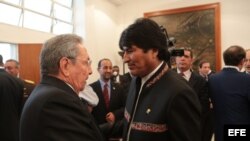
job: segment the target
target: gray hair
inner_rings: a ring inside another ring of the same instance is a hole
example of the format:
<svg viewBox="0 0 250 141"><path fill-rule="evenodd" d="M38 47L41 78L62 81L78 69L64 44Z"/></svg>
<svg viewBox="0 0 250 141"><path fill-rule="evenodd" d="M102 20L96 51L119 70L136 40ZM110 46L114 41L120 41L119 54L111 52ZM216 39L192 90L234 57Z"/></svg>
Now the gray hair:
<svg viewBox="0 0 250 141"><path fill-rule="evenodd" d="M7 59L5 63L10 62L14 62L15 63L15 67L18 68L20 68L20 65L18 61L13 59L8 59L8 61Z"/></svg>
<svg viewBox="0 0 250 141"><path fill-rule="evenodd" d="M83 39L79 36L74 34L63 34L54 37L50 39L45 42L41 51L40 58L41 75L42 74L58 74L59 70L59 64L60 60L62 57L66 57L70 59L73 59L77 57L79 50L77 47L78 45L83 43Z"/></svg>

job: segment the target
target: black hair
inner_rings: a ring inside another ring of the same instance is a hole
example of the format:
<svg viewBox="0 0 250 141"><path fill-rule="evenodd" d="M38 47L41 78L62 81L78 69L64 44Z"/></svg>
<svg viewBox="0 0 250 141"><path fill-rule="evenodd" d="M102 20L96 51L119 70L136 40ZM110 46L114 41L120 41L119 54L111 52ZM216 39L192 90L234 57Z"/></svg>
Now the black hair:
<svg viewBox="0 0 250 141"><path fill-rule="evenodd" d="M227 49L224 51L223 56L224 61L225 65L238 66L242 60L243 59L245 58L246 54L245 50L240 46L236 45L232 45L234 46L231 46Z"/></svg>
<svg viewBox="0 0 250 141"><path fill-rule="evenodd" d="M104 59L99 60L98 65L98 69L102 67L101 66L102 61L106 60L104 61L110 61L111 63L110 59L106 58L102 58Z"/></svg>
<svg viewBox="0 0 250 141"><path fill-rule="evenodd" d="M143 49L145 53L146 52L150 49L157 49L159 53L158 52L158 56L159 60L163 60L168 62L170 58L170 54L167 49L168 48L165 34L163 32L159 26L156 22L150 19L144 18L139 18L131 25L124 30L121 35L119 43L120 50L124 50L124 46L126 48L131 48L133 44L134 45L138 46L136 47Z"/></svg>
<svg viewBox="0 0 250 141"><path fill-rule="evenodd" d="M203 64L207 63L211 63L210 62L206 60L203 60L199 62L199 68L202 68Z"/></svg>

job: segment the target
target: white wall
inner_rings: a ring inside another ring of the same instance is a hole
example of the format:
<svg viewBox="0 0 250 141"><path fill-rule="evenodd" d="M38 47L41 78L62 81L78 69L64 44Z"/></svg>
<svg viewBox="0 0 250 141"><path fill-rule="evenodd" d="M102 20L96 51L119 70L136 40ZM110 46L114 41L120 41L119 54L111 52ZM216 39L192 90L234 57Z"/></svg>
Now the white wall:
<svg viewBox="0 0 250 141"><path fill-rule="evenodd" d="M250 0L201 0L145 0L130 0L126 3L120 6L116 7L111 5L106 2L100 2L100 0L86 0L91 1L91 5L87 4L87 9L88 13L86 18L92 22L87 22L87 26L91 27L87 29L87 37L88 47L95 47L94 52L89 49L90 54L94 57L95 62L92 67L92 68L96 69L96 64L99 59L108 56L114 63L112 64L118 64L122 69L122 62L120 56L117 56L117 51L119 51L118 43L121 32L130 24L134 22L135 19L142 17L144 13L162 10L172 9L185 7L219 2L221 6L221 54L227 48L232 45L239 45L245 48L249 48L250 36L250 28L248 27L250 24L250 8L248 8L250 4ZM92 76L90 77L89 82L95 81L99 77L97 72L94 72ZM92 15L95 15L95 20L93 19ZM224 64L222 60L221 60L222 67Z"/></svg>
<svg viewBox="0 0 250 141"><path fill-rule="evenodd" d="M110 3L105 0L86 0L86 40L85 44L87 48L93 62L92 67L93 73L89 78L88 82L90 83L98 79L99 78L99 74L97 71L97 65L99 60L103 58L108 58L112 61L113 65L119 65L121 68L122 62L121 58L118 54L119 49L118 46L118 42L119 36L117 36L117 21L118 11L117 7Z"/></svg>
<svg viewBox="0 0 250 141"><path fill-rule="evenodd" d="M171 9L186 7L205 4L214 3L220 2L221 8L221 54L227 48L232 45L239 45L245 48L249 48L250 36L250 7L249 9L250 1L248 0L193 0L139 0L135 0L119 7L119 23L118 28L121 33L124 28L128 25L132 23L135 19L139 17L143 17L143 14L147 12L151 12L155 11ZM224 64L222 60L221 60L222 67Z"/></svg>
<svg viewBox="0 0 250 141"><path fill-rule="evenodd" d="M43 32L40 32L33 30L25 28L22 28L6 24L0 23L0 42L5 42L17 44L18 43L42 43L49 38L55 36L52 34L47 33Z"/></svg>
<svg viewBox="0 0 250 141"><path fill-rule="evenodd" d="M106 0L85 0L86 8L78 9L77 20L77 34L85 38L85 45L87 48L93 62L92 66L93 72L88 81L90 83L98 79L99 75L96 70L98 61L105 57L111 59L114 64L122 67L122 62L121 58L117 53L119 50L118 43L120 34L125 27L132 23L137 17L143 17L144 12L150 12L162 10L172 9L191 6L211 3L220 2L221 6L221 53L228 47L235 44L243 46L245 48L249 48L250 36L249 37L250 31L250 8L248 8L250 4L250 0L177 0L130 0L122 6L116 6L110 3ZM11 26L4 24L0 24L0 41L4 42L19 43L42 43L47 39L55 35ZM85 3L83 1L77 5L80 7ZM84 21L84 14L86 18ZM76 0L79 1L83 0Z"/></svg>

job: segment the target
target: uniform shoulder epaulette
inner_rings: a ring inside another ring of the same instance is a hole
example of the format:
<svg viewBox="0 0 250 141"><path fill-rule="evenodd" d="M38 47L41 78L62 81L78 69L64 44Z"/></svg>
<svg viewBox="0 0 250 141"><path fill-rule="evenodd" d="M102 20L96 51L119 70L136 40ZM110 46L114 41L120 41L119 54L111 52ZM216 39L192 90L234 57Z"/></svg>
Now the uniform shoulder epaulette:
<svg viewBox="0 0 250 141"><path fill-rule="evenodd" d="M25 79L24 81L31 84L35 84L35 82L31 80L27 80Z"/></svg>

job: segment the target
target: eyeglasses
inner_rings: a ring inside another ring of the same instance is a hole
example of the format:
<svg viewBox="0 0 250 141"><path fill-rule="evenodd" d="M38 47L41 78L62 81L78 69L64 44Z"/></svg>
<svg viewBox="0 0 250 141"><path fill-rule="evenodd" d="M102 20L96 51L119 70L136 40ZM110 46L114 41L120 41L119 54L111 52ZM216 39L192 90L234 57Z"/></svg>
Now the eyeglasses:
<svg viewBox="0 0 250 141"><path fill-rule="evenodd" d="M81 64L89 66L91 66L92 62L92 60L90 59L86 61L81 59L69 57L67 57L68 59L73 60L79 60Z"/></svg>
<svg viewBox="0 0 250 141"><path fill-rule="evenodd" d="M90 60L87 60L88 67L89 66L91 66L92 62L93 61L89 59Z"/></svg>

